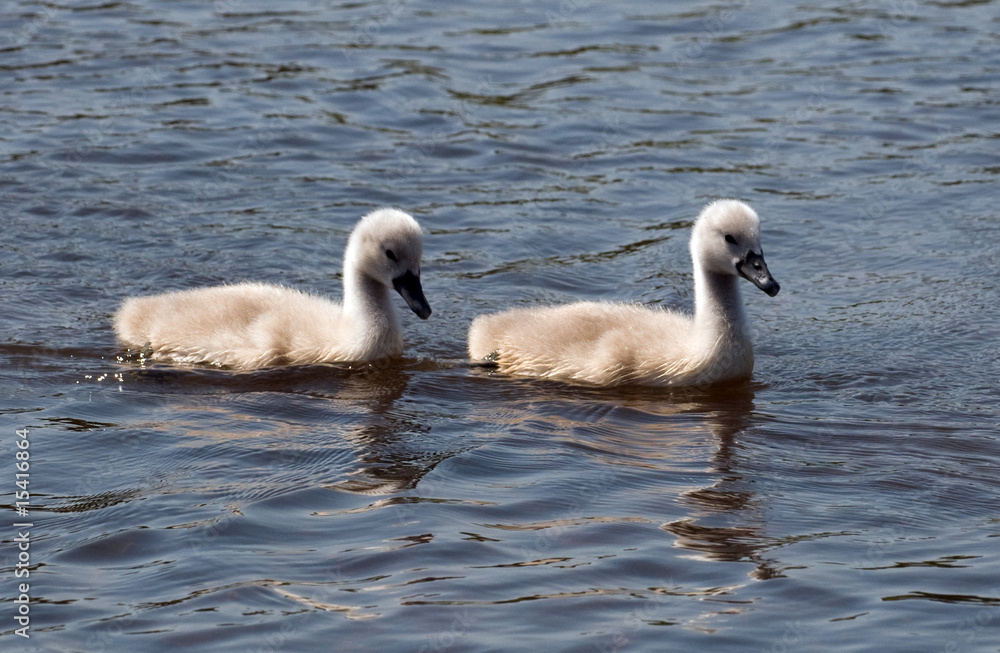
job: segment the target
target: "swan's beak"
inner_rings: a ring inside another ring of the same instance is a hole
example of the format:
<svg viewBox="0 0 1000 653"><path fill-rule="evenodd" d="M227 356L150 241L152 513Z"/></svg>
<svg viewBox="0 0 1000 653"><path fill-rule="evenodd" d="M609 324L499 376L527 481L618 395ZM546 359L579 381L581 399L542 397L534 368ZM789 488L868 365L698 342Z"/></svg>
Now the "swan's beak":
<svg viewBox="0 0 1000 653"><path fill-rule="evenodd" d="M775 296L780 291L780 285L770 274L762 254L750 251L737 263L736 267L739 274L748 280L771 297Z"/></svg>
<svg viewBox="0 0 1000 653"><path fill-rule="evenodd" d="M405 274L393 279L393 286L396 290L406 302L409 307L416 315L422 319L426 319L431 315L432 310L427 301L423 292L419 276L408 270Z"/></svg>

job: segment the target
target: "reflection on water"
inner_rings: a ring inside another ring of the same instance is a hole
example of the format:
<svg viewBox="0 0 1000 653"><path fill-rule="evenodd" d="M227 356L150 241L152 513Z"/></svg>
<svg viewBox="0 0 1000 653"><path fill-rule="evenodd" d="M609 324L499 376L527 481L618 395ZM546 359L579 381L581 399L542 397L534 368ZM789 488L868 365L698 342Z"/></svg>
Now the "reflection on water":
<svg viewBox="0 0 1000 653"><path fill-rule="evenodd" d="M324 487L365 495L387 495L415 488L421 479L445 459L460 452L456 450L433 451L420 447L421 435L430 430L430 426L415 415L397 407L396 403L406 391L410 374L387 365L378 377L366 379L370 388L355 387L360 393L357 398L367 397L368 410L361 423L351 427L341 435L353 446L359 467L348 478L330 483Z"/></svg>
<svg viewBox="0 0 1000 653"><path fill-rule="evenodd" d="M752 384L741 384L727 388L726 392L705 397L699 404L693 401L690 409L706 413L705 424L717 441L717 450L712 459L712 469L719 473L719 479L708 486L684 491L679 500L692 510L686 517L664 524L662 528L676 537L675 546L699 553L696 557L710 561L751 561L756 567L751 576L757 580L766 580L780 575L774 561L762 558L761 554L768 544L764 514L758 505L763 500L747 489L752 486L742 475L738 459L734 455L740 436L749 425L754 408L754 390Z"/></svg>

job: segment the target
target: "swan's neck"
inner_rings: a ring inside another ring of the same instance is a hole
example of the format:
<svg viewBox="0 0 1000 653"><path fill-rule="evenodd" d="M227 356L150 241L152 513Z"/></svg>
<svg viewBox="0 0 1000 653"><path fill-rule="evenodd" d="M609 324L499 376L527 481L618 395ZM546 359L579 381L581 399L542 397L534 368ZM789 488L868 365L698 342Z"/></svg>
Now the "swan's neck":
<svg viewBox="0 0 1000 653"><path fill-rule="evenodd" d="M344 297L343 301L344 315L349 316L353 323L352 327L360 337L374 337L380 333L384 333L386 339L401 340L401 329L396 311L391 299L390 289L385 285L366 275L350 270L345 270L344 279Z"/></svg>
<svg viewBox="0 0 1000 653"><path fill-rule="evenodd" d="M699 336L715 342L725 342L749 347L750 341L749 325L740 296L737 277L696 270L695 275L695 324Z"/></svg>

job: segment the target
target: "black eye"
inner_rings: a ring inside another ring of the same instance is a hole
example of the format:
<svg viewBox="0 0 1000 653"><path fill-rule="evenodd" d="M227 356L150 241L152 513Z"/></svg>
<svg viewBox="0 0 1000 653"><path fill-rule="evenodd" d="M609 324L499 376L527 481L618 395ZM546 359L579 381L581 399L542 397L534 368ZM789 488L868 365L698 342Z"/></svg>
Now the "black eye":
<svg viewBox="0 0 1000 653"><path fill-rule="evenodd" d="M391 261L396 262L397 258L395 254L391 249L387 249L385 252L386 255Z"/></svg>
<svg viewBox="0 0 1000 653"><path fill-rule="evenodd" d="M736 244L736 240L732 235L726 234L724 238L727 243L732 244Z"/></svg>

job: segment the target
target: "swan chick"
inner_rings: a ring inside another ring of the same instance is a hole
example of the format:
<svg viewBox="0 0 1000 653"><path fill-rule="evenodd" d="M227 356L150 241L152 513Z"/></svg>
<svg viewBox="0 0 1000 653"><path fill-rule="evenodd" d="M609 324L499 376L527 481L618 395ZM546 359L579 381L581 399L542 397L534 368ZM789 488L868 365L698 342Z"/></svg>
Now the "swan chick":
<svg viewBox="0 0 1000 653"><path fill-rule="evenodd" d="M522 308L476 317L468 332L469 359L493 364L500 373L609 386L625 385L676 386L703 385L751 378L754 361L749 325L740 296L737 280L742 277L773 298L781 288L770 274L760 244L760 219L750 206L736 200L718 200L704 208L693 227L690 245L695 284L695 314L622 303L583 302L554 307Z"/></svg>
<svg viewBox="0 0 1000 653"><path fill-rule="evenodd" d="M365 215L353 229L345 251L343 269L344 290L342 303L279 285L248 282L126 299L114 317L114 328L119 339L130 348L146 350L154 360L183 364L205 364L237 369L326 362L365 362L403 354L402 326L389 290L395 290L418 317L426 320L432 313L420 282L422 239L419 223L401 210L382 208Z"/></svg>

